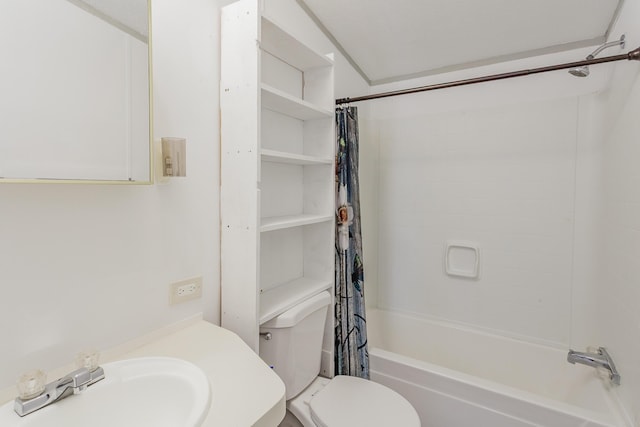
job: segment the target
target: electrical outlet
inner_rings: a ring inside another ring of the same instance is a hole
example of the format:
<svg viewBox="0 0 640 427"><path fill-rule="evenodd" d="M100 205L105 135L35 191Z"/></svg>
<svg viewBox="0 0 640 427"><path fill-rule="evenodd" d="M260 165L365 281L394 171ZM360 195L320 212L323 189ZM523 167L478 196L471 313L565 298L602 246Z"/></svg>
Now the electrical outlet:
<svg viewBox="0 0 640 427"><path fill-rule="evenodd" d="M169 304L173 305L192 300L198 299L202 297L202 277L195 277L197 278L187 279L170 285L169 300Z"/></svg>

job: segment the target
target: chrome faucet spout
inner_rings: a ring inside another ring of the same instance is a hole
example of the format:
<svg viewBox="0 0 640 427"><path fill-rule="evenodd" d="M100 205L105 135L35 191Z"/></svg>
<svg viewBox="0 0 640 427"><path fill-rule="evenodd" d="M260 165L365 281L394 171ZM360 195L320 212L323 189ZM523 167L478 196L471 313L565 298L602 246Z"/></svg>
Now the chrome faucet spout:
<svg viewBox="0 0 640 427"><path fill-rule="evenodd" d="M610 373L610 379L614 385L620 385L620 376L611 357L604 347L599 347L597 353L585 352L577 352L570 349L567 356L567 361L573 364L577 363L582 364L596 368L602 368L607 369Z"/></svg>
<svg viewBox="0 0 640 427"><path fill-rule="evenodd" d="M14 402L14 410L20 416L24 416L44 407L63 399L73 394L79 394L89 386L99 381L105 377L103 368L99 367L91 372L85 368L78 369L61 378L46 385L44 391L39 395L27 400L16 398Z"/></svg>
<svg viewBox="0 0 640 427"><path fill-rule="evenodd" d="M91 381L91 374L89 370L85 368L81 368L72 372L58 381L58 389L63 388L72 390L74 394L78 394L85 390L87 386ZM63 390L62 394L63 393L67 390Z"/></svg>
<svg viewBox="0 0 640 427"><path fill-rule="evenodd" d="M594 367L603 367L608 368L608 364L606 359L602 356L600 354L583 352L578 352L570 350L567 357L567 361L573 364L577 363L586 365Z"/></svg>

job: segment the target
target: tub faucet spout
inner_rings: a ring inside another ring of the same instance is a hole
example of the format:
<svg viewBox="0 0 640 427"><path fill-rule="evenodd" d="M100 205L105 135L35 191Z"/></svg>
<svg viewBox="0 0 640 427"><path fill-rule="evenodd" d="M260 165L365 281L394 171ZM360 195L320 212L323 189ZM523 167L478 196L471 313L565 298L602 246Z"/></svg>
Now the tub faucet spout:
<svg viewBox="0 0 640 427"><path fill-rule="evenodd" d="M573 364L577 363L582 364L596 368L604 368L608 370L611 382L616 385L620 385L620 376L611 357L604 347L599 347L596 353L588 352L577 352L570 349L567 356L567 361Z"/></svg>

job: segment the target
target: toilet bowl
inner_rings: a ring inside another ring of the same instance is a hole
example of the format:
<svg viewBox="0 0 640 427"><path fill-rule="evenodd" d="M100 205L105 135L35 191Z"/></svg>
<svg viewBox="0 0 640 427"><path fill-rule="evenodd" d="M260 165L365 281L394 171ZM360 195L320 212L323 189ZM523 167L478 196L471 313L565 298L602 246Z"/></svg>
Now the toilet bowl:
<svg viewBox="0 0 640 427"><path fill-rule="evenodd" d="M380 427L387 426L420 427L420 421L416 412L409 402L400 395L392 390L377 383L359 378L346 376L337 376L332 379L318 377L300 394L287 402L287 408L298 420L305 427L354 427L363 426Z"/></svg>
<svg viewBox="0 0 640 427"><path fill-rule="evenodd" d="M300 422L304 427L386 427L392 425L400 425L404 427L420 427L420 421L416 411L406 399L394 391L380 384L364 379L348 376L337 376L332 379L319 377L325 320L331 297L328 292L323 292L300 303L261 326L260 331L271 334L269 340L261 340L259 353L262 359L272 367L285 383L286 390L287 408Z"/></svg>

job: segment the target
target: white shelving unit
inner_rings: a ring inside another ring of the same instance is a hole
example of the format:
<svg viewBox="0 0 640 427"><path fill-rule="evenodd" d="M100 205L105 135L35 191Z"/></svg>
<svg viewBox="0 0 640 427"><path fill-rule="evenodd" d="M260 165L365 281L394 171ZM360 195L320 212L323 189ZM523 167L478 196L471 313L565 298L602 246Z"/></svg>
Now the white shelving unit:
<svg viewBox="0 0 640 427"><path fill-rule="evenodd" d="M261 0L242 0L222 8L221 120L222 128L221 202L222 276L222 326L239 334L255 351L259 350L259 326L306 299L323 291L333 289L334 273L334 160L334 124L333 57L316 52L290 34L271 18L263 16ZM322 369L325 376L333 375L333 314L331 309L326 327Z"/></svg>

